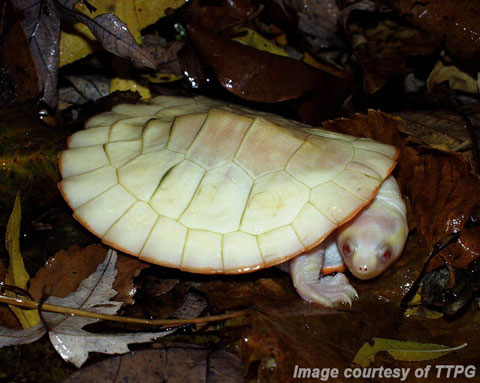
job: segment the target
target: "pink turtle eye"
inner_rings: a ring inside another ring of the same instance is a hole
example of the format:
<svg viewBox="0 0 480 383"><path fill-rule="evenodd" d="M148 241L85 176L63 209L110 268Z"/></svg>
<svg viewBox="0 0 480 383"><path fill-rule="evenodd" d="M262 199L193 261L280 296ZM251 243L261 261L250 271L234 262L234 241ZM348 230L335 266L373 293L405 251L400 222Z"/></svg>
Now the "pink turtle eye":
<svg viewBox="0 0 480 383"><path fill-rule="evenodd" d="M342 249L343 255L348 257L349 256L352 254L352 250L351 245L347 242L346 241L343 245Z"/></svg>
<svg viewBox="0 0 480 383"><path fill-rule="evenodd" d="M392 252L390 248L388 248L384 250L382 255L381 258L384 263L386 263L390 260L392 256Z"/></svg>

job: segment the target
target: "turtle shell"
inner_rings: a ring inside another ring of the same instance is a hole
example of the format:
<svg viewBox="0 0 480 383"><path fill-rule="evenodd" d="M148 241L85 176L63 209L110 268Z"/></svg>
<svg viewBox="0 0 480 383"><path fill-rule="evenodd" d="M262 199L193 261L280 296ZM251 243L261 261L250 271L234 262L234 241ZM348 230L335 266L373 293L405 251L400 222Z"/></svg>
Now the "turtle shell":
<svg viewBox="0 0 480 383"><path fill-rule="evenodd" d="M108 245L152 263L198 273L243 273L281 263L317 245L339 226L354 217L375 195L380 185L395 166L398 153L394 147L370 140L316 129L275 116L260 113L204 98L188 98L159 96L147 104L115 106L112 111L96 115L88 121L84 130L75 133L68 139L68 149L59 154L59 166L63 179L59 184L62 195L74 211L74 217Z"/></svg>

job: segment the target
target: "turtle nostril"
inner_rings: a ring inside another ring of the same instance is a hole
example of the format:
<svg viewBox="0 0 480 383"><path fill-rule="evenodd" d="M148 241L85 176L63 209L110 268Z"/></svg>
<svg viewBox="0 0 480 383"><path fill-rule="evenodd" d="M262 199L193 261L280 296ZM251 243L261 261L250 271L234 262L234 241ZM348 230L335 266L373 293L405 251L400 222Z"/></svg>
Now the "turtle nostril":
<svg viewBox="0 0 480 383"><path fill-rule="evenodd" d="M368 270L368 269L367 265L361 265L359 268L360 271L364 271L364 272Z"/></svg>

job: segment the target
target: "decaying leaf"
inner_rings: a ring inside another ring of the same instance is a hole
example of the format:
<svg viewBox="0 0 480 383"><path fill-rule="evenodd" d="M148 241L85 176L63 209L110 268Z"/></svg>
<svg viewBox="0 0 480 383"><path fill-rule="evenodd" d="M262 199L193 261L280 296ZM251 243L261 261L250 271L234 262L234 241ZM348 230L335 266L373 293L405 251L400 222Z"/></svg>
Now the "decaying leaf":
<svg viewBox="0 0 480 383"><path fill-rule="evenodd" d="M16 344L30 343L41 337L44 333L48 332L52 344L64 360L71 362L79 367L86 361L89 352L98 352L112 354L129 352L128 343L144 343L171 333L171 331L167 331L151 333L97 334L94 335L82 329L85 325L96 323L96 319L45 312L42 315L48 328L42 323L25 330L9 330L0 326L0 347ZM87 278L83 280L77 290L63 298L53 297L47 298L46 303L62 306L81 309L104 314L115 314L121 308L122 302L111 301L117 293L112 287L117 273L116 265L117 259L116 252L110 250L107 255L104 262Z"/></svg>
<svg viewBox="0 0 480 383"><path fill-rule="evenodd" d="M20 237L21 207L20 194L17 194L14 204L12 213L7 225L6 238L6 247L9 254L9 265L5 279L5 283L12 286L18 287L25 290L30 277L25 268L19 245ZM28 328L36 325L41 321L37 311L33 310L22 309L17 307L11 306L11 309L20 322L23 328ZM13 293L9 292L8 295L13 296L17 296Z"/></svg>
<svg viewBox="0 0 480 383"><path fill-rule="evenodd" d="M167 382L172 383L196 383L200 382L219 383L243 383L240 360L232 354L222 351L213 351L187 344L175 344L156 350L146 350L110 358L81 369L66 379L63 383L70 383L92 381L112 382L117 381L140 381L147 383Z"/></svg>
<svg viewBox="0 0 480 383"><path fill-rule="evenodd" d="M115 14L109 13L101 14L93 18L88 17L74 8L78 0L57 0L59 5L59 10L62 17L69 21L81 22L86 25L102 45L104 49L119 57L133 59L139 66L155 69L156 64L152 57L137 44L135 39L129 31L125 23L120 20Z"/></svg>
<svg viewBox="0 0 480 383"><path fill-rule="evenodd" d="M108 95L109 91L110 79L102 76L94 75L68 75L64 77L71 82L72 87L62 88L59 89L59 96L60 100L73 104L82 104L88 101L94 101L107 95Z"/></svg>
<svg viewBox="0 0 480 383"><path fill-rule="evenodd" d="M477 67L480 62L480 42L478 38L479 32L478 14L480 13L480 3L476 1L464 0L459 0L454 2L447 0L429 0L420 2L413 0L389 0L388 2L398 13L406 18L412 23L425 31L440 44L444 44L448 52L462 61L464 65L473 68Z"/></svg>
<svg viewBox="0 0 480 383"><path fill-rule="evenodd" d="M39 82L39 88L43 94L41 100L53 109L57 103L57 82L58 60L58 48L60 28L60 20L53 1L44 1L21 0L15 2L15 6L22 15L22 23L25 34L29 43L30 49L35 65Z"/></svg>
<svg viewBox="0 0 480 383"><path fill-rule="evenodd" d="M78 2L74 8L88 17L93 17L112 12L120 18L125 23L137 42L141 44L141 36L140 31L165 16L165 12L168 8L175 9L183 4L185 0L173 0L160 2L153 0L125 1L117 1L113 0L103 1L90 0L89 3L95 10L93 13L83 2ZM85 24L75 23L74 24L62 27L60 43L60 67L69 64L86 56L94 51L99 49L100 45L91 31Z"/></svg>
<svg viewBox="0 0 480 383"><path fill-rule="evenodd" d="M38 87L42 94L41 99L50 109L55 109L57 102L57 91L58 59L60 32L60 19L83 23L98 40L106 50L120 57L130 58L142 67L155 68L156 64L150 55L138 45L126 26L116 15L110 13L100 15L92 19L74 8L78 0L49 0L42 2L31 0L23 0L15 2L16 9L22 16L21 20L24 32L28 42L35 66L38 78Z"/></svg>
<svg viewBox="0 0 480 383"><path fill-rule="evenodd" d="M363 81L364 90L370 94L375 93L386 84L388 80L394 77L407 74L411 69L407 67L406 61L409 56L425 55L433 51L434 46L428 34L411 27L398 24L390 20L386 20L378 25L374 28L365 29L365 43L357 44L354 49L354 56L357 62L363 67L365 71Z"/></svg>
<svg viewBox="0 0 480 383"><path fill-rule="evenodd" d="M406 122L402 128L402 132L407 134L420 142L426 143L434 148L442 150L458 151L462 151L471 143L468 131L465 127L465 123L461 115L447 109L433 109L429 110L410 110L395 112L393 114L400 117Z"/></svg>
<svg viewBox="0 0 480 383"><path fill-rule="evenodd" d="M186 296L184 300L183 305L174 312L171 316L175 318L181 319L186 318L195 318L201 315L206 309L208 305L205 299L199 295L194 292L189 291Z"/></svg>
<svg viewBox="0 0 480 383"><path fill-rule="evenodd" d="M444 82L448 82L450 89L475 94L480 94L480 74L477 75L477 79L462 71L457 67L453 65L446 66L439 60L435 65L426 82L428 90L431 91L438 84Z"/></svg>
<svg viewBox="0 0 480 383"><path fill-rule="evenodd" d="M57 253L46 262L44 267L40 269L31 281L29 291L33 298L38 301L42 298L44 294L62 298L76 290L82 281L95 271L95 270L105 259L108 250L100 244L94 244L82 249L77 246L73 246L66 251L62 250ZM134 277L138 275L142 269L149 267L149 264L132 257L119 254L116 267L118 272L112 287L118 292L114 299L118 302L122 302L126 304L132 304L136 288L132 281Z"/></svg>
<svg viewBox="0 0 480 383"><path fill-rule="evenodd" d="M373 338L373 345L367 342L362 346L355 356L353 363L365 368L373 362L374 362L376 353L384 351L387 352L393 357L398 360L407 361L421 361L435 359L454 351L464 348L467 344L466 343L456 347L450 347L436 344L422 343L389 339L377 338Z"/></svg>

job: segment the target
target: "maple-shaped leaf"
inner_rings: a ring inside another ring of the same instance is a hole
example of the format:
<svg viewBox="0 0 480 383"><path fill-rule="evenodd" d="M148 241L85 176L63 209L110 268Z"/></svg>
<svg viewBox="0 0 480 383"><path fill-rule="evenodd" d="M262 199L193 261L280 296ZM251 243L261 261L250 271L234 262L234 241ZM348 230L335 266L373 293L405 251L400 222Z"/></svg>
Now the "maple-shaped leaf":
<svg viewBox="0 0 480 383"><path fill-rule="evenodd" d="M87 360L89 352L97 352L109 354L120 354L129 352L128 344L149 342L154 339L167 335L173 331L141 333L96 334L83 330L84 326L96 322L97 319L43 312L43 317L48 327L48 330L43 323L25 330L13 330L0 327L0 347L11 345L30 343L38 339L47 332L52 344L65 361L71 362L79 367ZM46 303L61 306L85 310L101 314L116 314L123 303L110 300L118 293L112 288L117 272L116 266L117 256L116 251L110 250L104 261L89 277L82 281L77 290L64 298L53 297L47 298Z"/></svg>

